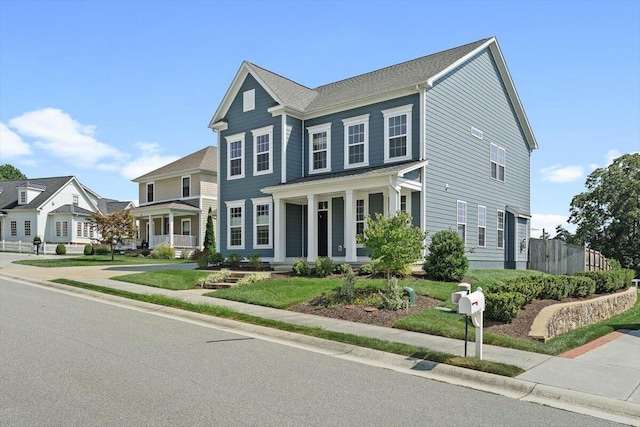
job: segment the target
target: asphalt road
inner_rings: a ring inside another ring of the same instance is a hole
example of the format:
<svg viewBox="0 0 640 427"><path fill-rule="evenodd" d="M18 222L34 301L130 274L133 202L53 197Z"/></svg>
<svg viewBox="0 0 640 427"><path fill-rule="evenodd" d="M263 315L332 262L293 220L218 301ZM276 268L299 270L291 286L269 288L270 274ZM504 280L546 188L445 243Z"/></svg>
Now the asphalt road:
<svg viewBox="0 0 640 427"><path fill-rule="evenodd" d="M455 386L322 354L208 326L62 292L4 278L0 284L0 426L245 426L431 426L607 426L616 424L599 419Z"/></svg>

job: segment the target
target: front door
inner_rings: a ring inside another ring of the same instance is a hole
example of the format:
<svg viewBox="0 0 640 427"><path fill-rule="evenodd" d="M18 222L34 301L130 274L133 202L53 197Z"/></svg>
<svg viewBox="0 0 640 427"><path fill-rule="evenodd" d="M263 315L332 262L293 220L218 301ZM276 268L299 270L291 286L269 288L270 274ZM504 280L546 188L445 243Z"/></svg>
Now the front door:
<svg viewBox="0 0 640 427"><path fill-rule="evenodd" d="M324 210L325 211L318 211L318 256L328 256L328 211Z"/></svg>

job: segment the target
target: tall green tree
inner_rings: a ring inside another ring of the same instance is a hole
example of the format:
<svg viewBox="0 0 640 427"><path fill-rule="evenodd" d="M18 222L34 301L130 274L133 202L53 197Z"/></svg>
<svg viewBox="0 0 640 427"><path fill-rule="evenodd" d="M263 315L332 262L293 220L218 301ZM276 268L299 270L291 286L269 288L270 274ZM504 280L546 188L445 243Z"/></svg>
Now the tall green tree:
<svg viewBox="0 0 640 427"><path fill-rule="evenodd" d="M91 216L92 226L100 235L96 240L109 245L111 249L111 259L114 260L115 247L119 243L124 243L124 241L135 237L135 219L129 210L119 210L111 213L105 216L98 212L93 212Z"/></svg>
<svg viewBox="0 0 640 427"><path fill-rule="evenodd" d="M23 174L20 170L9 164L0 165L0 181L15 180L27 179L26 175Z"/></svg>
<svg viewBox="0 0 640 427"><path fill-rule="evenodd" d="M575 196L571 203L569 223L577 225L575 236L578 242L600 252L605 256L619 261L623 268L631 268L640 273L640 153L625 154L615 159L611 165L594 170L587 178L585 185L586 191Z"/></svg>
<svg viewBox="0 0 640 427"><path fill-rule="evenodd" d="M398 212L395 216L385 217L381 214L376 214L375 219L367 215L366 219L367 227L362 235L357 236L358 242L371 251L370 258L377 261L381 270L386 272L387 277L404 272L411 264L422 258L426 233L411 224L412 218L410 214L403 212Z"/></svg>
<svg viewBox="0 0 640 427"><path fill-rule="evenodd" d="M216 250L215 232L213 222L212 213L212 209L213 208L209 207L206 226L204 241L204 248L208 253L213 254Z"/></svg>

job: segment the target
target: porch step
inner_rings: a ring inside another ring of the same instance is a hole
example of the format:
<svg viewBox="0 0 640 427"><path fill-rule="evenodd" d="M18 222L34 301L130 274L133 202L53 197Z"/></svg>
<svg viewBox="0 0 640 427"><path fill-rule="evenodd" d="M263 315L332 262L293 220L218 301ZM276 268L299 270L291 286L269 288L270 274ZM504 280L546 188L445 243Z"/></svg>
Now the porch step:
<svg viewBox="0 0 640 427"><path fill-rule="evenodd" d="M241 279L248 275L254 273L244 272L231 272L230 276L224 279L225 284L226 283L231 283L235 284L236 283Z"/></svg>
<svg viewBox="0 0 640 427"><path fill-rule="evenodd" d="M219 282L221 283L205 284L204 287L206 289L218 289L235 288L240 286L237 283L233 282L234 283L223 282Z"/></svg>

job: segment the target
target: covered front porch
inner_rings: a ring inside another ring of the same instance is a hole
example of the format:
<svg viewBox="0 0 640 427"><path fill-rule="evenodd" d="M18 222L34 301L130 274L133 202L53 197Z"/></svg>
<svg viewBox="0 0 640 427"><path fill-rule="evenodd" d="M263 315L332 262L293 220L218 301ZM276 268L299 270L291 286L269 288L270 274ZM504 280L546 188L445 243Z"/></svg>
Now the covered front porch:
<svg viewBox="0 0 640 427"><path fill-rule="evenodd" d="M424 170L428 161L413 161L395 165L305 177L281 185L265 188L260 191L273 197L273 263L285 263L304 256L311 263L321 256L328 256L338 262L357 263L369 261L366 250L357 243L356 236L363 233L366 227L366 217L380 213L386 216L401 211L409 212L413 218L413 224L424 229Z"/></svg>
<svg viewBox="0 0 640 427"><path fill-rule="evenodd" d="M202 238L203 220L207 222L199 208L180 202L168 202L132 208L131 212L134 216L138 225L138 233L137 246L151 249L163 243L175 248L186 249L200 249Z"/></svg>

